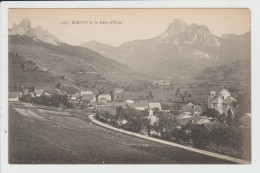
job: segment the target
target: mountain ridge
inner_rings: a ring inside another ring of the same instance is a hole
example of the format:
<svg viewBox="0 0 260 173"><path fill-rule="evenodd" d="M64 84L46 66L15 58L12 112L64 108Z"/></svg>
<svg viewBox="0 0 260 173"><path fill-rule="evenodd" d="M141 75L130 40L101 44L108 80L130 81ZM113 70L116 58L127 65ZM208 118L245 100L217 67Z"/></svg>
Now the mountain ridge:
<svg viewBox="0 0 260 173"><path fill-rule="evenodd" d="M251 48L246 44L241 44L237 42L216 36L210 32L209 28L203 25L199 25L194 23L190 25L179 19L174 19L172 23L168 26L164 32L158 36L148 39L130 41L122 44L117 47L110 47L107 45L102 50L103 44L94 43L96 44L86 44L81 46L87 47L98 52L107 57L117 60L122 63L129 65L132 70L155 75L160 75L164 73L168 75L189 75L205 67L220 64L229 63L237 59L249 58L251 53L247 50ZM170 65L174 68L177 70L170 69ZM165 66L169 66L168 70L163 67ZM153 69L149 67L155 67ZM168 74L167 71L171 71Z"/></svg>
<svg viewBox="0 0 260 173"><path fill-rule="evenodd" d="M41 31L45 33L46 36L50 36L51 39L44 39L39 36L28 20L24 20L18 25L14 25L14 28L9 30L9 52L14 52L25 57L29 60L36 62L37 66L46 69L56 75L60 76L64 76L69 80L73 82L84 80L92 83L113 82L127 82L126 78L130 82L136 78L140 78L140 75L136 73L131 71L128 66L112 59L105 57L99 53L89 49L77 46L70 45L65 43L61 41L57 41L55 36L54 36L47 31L45 31L38 27Z"/></svg>

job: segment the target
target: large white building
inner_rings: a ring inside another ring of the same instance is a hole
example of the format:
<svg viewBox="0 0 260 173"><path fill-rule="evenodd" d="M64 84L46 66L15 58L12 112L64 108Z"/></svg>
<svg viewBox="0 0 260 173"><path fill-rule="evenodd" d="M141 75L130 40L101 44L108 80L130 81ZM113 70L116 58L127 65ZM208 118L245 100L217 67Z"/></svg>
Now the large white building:
<svg viewBox="0 0 260 173"><path fill-rule="evenodd" d="M208 96L208 108L213 108L221 114L224 114L226 116L233 116L235 111L235 109L232 105L232 103L236 102L236 98L235 100L231 95L226 89L222 89L218 94L216 91L210 91L210 96Z"/></svg>

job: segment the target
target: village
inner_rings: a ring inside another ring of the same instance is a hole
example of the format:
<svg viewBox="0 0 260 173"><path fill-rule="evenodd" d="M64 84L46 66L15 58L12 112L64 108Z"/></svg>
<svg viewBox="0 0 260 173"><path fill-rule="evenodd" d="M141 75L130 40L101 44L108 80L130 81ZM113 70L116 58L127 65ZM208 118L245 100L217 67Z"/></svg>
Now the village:
<svg viewBox="0 0 260 173"><path fill-rule="evenodd" d="M227 89L223 88L218 91L211 89L205 99L198 103L192 97L191 93L185 92L184 94L179 87L174 94L175 98L171 99L172 104L156 99L152 92L151 88L161 88L171 93L173 84L168 80L156 80L152 81L150 86L147 87L148 92L147 96L139 97L130 94L122 88L116 88L108 92L100 91L83 90L70 93L65 90L67 88L58 83L55 90L49 91L40 88L28 87L24 86L21 92L9 92L9 102L31 103L35 105L41 105L45 106L49 109L58 110L67 110L71 112L76 112L72 110L79 110L87 115L94 114L96 119L102 122L107 123L115 127L134 132L170 141L197 148L221 153L225 153L237 157L241 157L249 151L244 151L240 135L240 131L245 134L250 133L251 123L251 113L246 113L243 115L239 114L239 108L237 101ZM80 114L71 114L78 117ZM127 97L123 94L127 92ZM222 134L227 133L227 135Z"/></svg>

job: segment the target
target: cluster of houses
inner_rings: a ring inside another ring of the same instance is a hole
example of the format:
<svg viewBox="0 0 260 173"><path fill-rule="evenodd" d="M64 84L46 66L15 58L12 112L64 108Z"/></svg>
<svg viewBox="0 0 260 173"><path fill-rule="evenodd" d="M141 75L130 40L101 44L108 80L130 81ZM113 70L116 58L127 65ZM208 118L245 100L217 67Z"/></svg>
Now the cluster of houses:
<svg viewBox="0 0 260 173"><path fill-rule="evenodd" d="M161 80L163 79L159 80L153 80L152 85L155 86L170 86L171 84L169 79Z"/></svg>
<svg viewBox="0 0 260 173"><path fill-rule="evenodd" d="M77 92L73 94L67 94L67 92L63 91L59 90L61 89L56 89L52 91L46 91L42 89L38 89L38 88L36 89L24 89L23 92L9 92L8 100L12 102L18 102L20 97L25 96L30 96L31 98L35 98L39 97L44 96L50 97L54 95L65 96L67 96L68 100L72 101L87 101L91 103L98 102L111 102L112 99L110 94L101 94L96 97L96 95L91 91L85 91Z"/></svg>
<svg viewBox="0 0 260 173"><path fill-rule="evenodd" d="M155 123L159 120L156 114L160 112L164 114L163 115L169 117L167 118L171 118L173 117L177 119L179 125L182 126L186 125L188 123L192 123L203 124L212 123L213 119L209 118L205 116L201 116L203 109L200 105L196 105L191 103L189 103L181 108L180 111L179 115L175 115L171 114L171 110L163 110L160 102L154 102L140 101L136 102L133 100L127 100L124 102L112 102L100 105L97 105L97 109L109 110L110 111L116 113L116 107L120 106L124 108L130 107L140 111L148 111L149 113L148 120L149 118L152 126Z"/></svg>

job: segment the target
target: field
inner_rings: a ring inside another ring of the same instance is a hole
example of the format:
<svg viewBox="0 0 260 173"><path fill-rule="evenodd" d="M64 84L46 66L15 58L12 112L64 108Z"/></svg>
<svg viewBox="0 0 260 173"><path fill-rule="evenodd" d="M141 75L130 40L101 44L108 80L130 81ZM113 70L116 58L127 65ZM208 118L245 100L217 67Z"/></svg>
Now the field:
<svg viewBox="0 0 260 173"><path fill-rule="evenodd" d="M44 113L37 112L35 107L20 105L10 105L9 114L9 164L65 164L109 164L114 163L121 164L154 163L158 164L162 163L167 164L186 163L230 163L230 162L203 155L175 147L165 145L112 131L93 124L83 112L77 117L57 115L48 112Z"/></svg>

